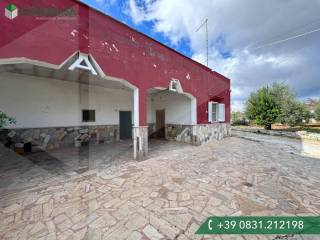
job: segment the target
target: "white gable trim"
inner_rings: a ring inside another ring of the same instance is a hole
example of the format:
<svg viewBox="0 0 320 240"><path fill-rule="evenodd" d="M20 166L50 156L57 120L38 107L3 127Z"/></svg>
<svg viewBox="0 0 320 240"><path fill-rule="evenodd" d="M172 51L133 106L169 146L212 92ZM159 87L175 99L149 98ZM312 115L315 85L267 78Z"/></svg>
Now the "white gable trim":
<svg viewBox="0 0 320 240"><path fill-rule="evenodd" d="M59 65L53 64L46 62L23 57L13 58L0 58L0 65L15 64L20 64L24 63L42 67L46 67L51 69L58 70L60 69L68 62L77 54L81 54L79 53L81 52L77 51L72 54L65 60ZM120 82L131 89L136 89L137 87L125 79L120 78L107 75L104 72L100 67L91 54L89 54L89 57L92 62L93 65L98 72L98 73L103 79L107 80L116 81Z"/></svg>
<svg viewBox="0 0 320 240"><path fill-rule="evenodd" d="M17 57L0 59L0 65L15 64L22 64L24 63L42 67L45 67L57 70L62 68L66 63L78 53L78 51L77 51L72 54L59 65L53 64L43 61L36 60L23 57Z"/></svg>
<svg viewBox="0 0 320 240"><path fill-rule="evenodd" d="M172 79L169 84L169 91L171 91L176 92L180 94L184 92L183 91L180 81L176 79Z"/></svg>
<svg viewBox="0 0 320 240"><path fill-rule="evenodd" d="M96 71L90 62L87 54L81 53L80 52L78 58L69 68L69 70L73 70L77 68L89 71L94 75L98 75ZM86 65L82 65L83 61L85 64Z"/></svg>

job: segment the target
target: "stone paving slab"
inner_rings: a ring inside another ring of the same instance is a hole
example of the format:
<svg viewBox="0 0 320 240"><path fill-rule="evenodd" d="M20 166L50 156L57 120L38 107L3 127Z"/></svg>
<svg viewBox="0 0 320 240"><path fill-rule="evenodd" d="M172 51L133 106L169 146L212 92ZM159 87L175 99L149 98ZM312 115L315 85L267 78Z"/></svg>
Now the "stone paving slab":
<svg viewBox="0 0 320 240"><path fill-rule="evenodd" d="M213 142L199 147L184 145L173 147L168 151L162 151L152 154L150 159L142 162L125 161L119 165L94 169L87 172L63 179L51 181L38 187L27 188L18 192L0 195L0 239L138 239L296 239L320 239L315 236L225 236L195 236L194 233L200 224L210 215L320 215L320 159L306 157L291 153L278 144L252 141L231 137L218 142Z"/></svg>

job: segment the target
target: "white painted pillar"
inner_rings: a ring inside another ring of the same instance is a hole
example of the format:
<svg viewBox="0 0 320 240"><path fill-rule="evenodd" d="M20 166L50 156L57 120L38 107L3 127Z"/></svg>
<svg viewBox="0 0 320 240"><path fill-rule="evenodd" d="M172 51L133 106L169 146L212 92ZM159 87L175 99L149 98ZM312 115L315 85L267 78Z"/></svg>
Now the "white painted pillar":
<svg viewBox="0 0 320 240"><path fill-rule="evenodd" d="M133 107L134 115L133 138L133 155L134 159L139 160L145 159L147 157L148 153L148 126L138 126L140 125L139 120L139 89L135 88L133 93L134 101L134 105Z"/></svg>
<svg viewBox="0 0 320 240"><path fill-rule="evenodd" d="M196 125L197 123L197 102L195 97L191 98L191 123L192 125Z"/></svg>
<svg viewBox="0 0 320 240"><path fill-rule="evenodd" d="M135 88L133 94L134 100L134 104L133 108L134 112L134 127L139 127L139 89L137 88Z"/></svg>

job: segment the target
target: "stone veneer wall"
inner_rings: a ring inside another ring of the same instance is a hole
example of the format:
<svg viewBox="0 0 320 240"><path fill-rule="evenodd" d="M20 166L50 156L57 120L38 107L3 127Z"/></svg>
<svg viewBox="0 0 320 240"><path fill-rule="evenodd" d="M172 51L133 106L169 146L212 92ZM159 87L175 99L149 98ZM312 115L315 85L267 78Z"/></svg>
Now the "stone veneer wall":
<svg viewBox="0 0 320 240"><path fill-rule="evenodd" d="M15 143L23 143L32 142L33 145L40 146L44 150L49 150L56 149L64 147L69 147L77 145L80 146L86 144L94 144L114 142L119 140L119 125L100 125L98 126L88 126L66 127L35 128L12 129L6 130L1 130L0 135L1 142L5 142L9 138Z"/></svg>
<svg viewBox="0 0 320 240"><path fill-rule="evenodd" d="M215 123L211 124L206 124L190 125L186 125L166 124L166 138L170 140L175 140L179 142L190 143L190 144L199 145L209 142L213 140L220 140L227 136L231 136L231 129L229 123Z"/></svg>
<svg viewBox="0 0 320 240"><path fill-rule="evenodd" d="M165 131L165 135L166 139L170 140L174 140L180 142L188 143L192 143L192 125L186 125L170 124L166 124Z"/></svg>
<svg viewBox="0 0 320 240"><path fill-rule="evenodd" d="M212 124L204 124L194 125L193 128L193 144L198 145L209 142L213 140L220 140L226 137L231 136L231 127L229 123L214 123Z"/></svg>

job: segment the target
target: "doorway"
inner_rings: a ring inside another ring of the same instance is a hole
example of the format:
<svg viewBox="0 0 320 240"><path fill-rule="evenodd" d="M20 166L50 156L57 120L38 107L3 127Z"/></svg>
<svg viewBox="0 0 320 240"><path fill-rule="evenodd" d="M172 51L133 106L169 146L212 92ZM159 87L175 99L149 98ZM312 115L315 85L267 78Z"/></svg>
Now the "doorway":
<svg viewBox="0 0 320 240"><path fill-rule="evenodd" d="M161 109L163 110L156 110L156 137L159 138L165 138L165 109Z"/></svg>
<svg viewBox="0 0 320 240"><path fill-rule="evenodd" d="M120 111L119 113L120 137L121 140L128 139L132 139L132 112L130 111Z"/></svg>

